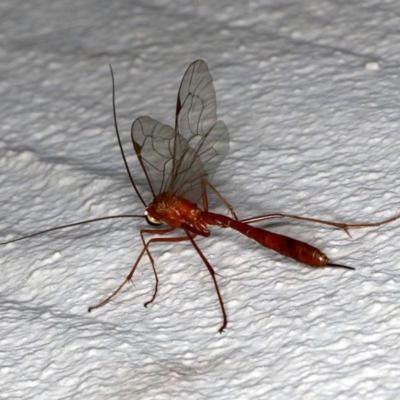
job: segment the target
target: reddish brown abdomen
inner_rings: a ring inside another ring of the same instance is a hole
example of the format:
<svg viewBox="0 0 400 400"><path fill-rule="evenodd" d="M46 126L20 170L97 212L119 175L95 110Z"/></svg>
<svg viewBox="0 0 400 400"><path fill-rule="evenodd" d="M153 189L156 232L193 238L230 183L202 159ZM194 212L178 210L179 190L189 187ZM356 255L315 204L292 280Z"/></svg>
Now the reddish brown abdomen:
<svg viewBox="0 0 400 400"><path fill-rule="evenodd" d="M230 227L256 241L263 246L267 247L285 256L289 257L302 263L314 267L322 267L326 266L329 260L325 254L316 248L308 244L298 240L258 228L239 221L237 221L225 216L208 212L203 212L203 215L206 222L210 224L219 224L226 227Z"/></svg>
<svg viewBox="0 0 400 400"><path fill-rule="evenodd" d="M324 267L328 262L328 257L318 249L304 242L288 237L267 231L260 230L262 231L262 235L258 235L258 232L252 232L252 234L248 236L260 243L283 255L291 258L313 267Z"/></svg>

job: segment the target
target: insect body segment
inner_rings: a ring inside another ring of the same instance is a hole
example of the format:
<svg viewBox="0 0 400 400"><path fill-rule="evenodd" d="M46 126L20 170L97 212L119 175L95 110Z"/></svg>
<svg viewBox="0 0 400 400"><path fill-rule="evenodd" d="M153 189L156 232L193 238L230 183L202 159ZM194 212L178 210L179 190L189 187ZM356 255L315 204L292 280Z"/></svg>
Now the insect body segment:
<svg viewBox="0 0 400 400"><path fill-rule="evenodd" d="M204 236L209 236L210 233L202 218L202 210L195 204L183 198L165 192L157 196L147 209L147 216L153 220L157 220L162 222L165 224L175 228L182 228L183 226L195 233Z"/></svg>

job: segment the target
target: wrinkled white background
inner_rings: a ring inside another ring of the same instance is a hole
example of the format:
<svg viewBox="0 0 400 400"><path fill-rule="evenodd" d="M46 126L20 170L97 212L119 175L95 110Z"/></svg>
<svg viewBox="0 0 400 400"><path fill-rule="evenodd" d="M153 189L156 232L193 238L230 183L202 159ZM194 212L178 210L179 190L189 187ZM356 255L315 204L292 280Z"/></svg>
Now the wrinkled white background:
<svg viewBox="0 0 400 400"><path fill-rule="evenodd" d="M130 125L139 115L148 115L172 125L177 91L184 72L191 62L202 57L208 64L215 83L219 116L229 127L232 147L214 182L242 217L279 211L341 221L376 221L400 213L399 125L400 115L400 46L398 2L286 1L213 2L187 1L71 1L67 2L7 0L0 4L0 184L1 190L0 227L1 241L66 223L113 214L144 212L130 185L120 155L112 125L110 62L116 74L117 108L124 143L132 170L147 201L151 199L130 143ZM354 272L336 269L313 270L269 251L232 231L213 228L211 237L196 240L216 270L230 323L222 336L216 332L223 321L208 271L189 243L155 245L153 251L161 281L157 299L147 310L142 304L151 297L155 281L147 259L139 267L131 285L105 307L88 314L87 307L100 301L122 282L141 249L139 230L148 226L140 219L97 223L46 235L1 247L0 313L0 397L10 399L204 399L305 399L393 399L400 391L400 243L400 221L377 229L353 230L351 239L340 231L312 224L281 221L261 225L319 246L334 261L358 268ZM217 212L226 212L214 198L210 207Z"/></svg>

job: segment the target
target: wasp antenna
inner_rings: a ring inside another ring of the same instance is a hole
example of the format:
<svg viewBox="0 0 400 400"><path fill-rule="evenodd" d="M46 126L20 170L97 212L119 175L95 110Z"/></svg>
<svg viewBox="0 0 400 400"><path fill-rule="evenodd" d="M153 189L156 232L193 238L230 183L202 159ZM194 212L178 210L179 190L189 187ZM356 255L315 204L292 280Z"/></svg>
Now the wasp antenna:
<svg viewBox="0 0 400 400"><path fill-rule="evenodd" d="M135 184L127 163L127 162L122 145L118 128L116 111L115 98L115 85L114 76L111 64L108 66L110 67L112 82L112 98L113 110L114 124L117 137L121 153L129 178L134 189L139 198L145 207L147 207L147 205L143 199Z"/></svg>
<svg viewBox="0 0 400 400"><path fill-rule="evenodd" d="M78 222L60 226L48 229L31 234L15 239L10 240L5 242L0 242L0 245L4 245L15 242L19 241L36 236L54 231L72 227L76 226L90 223L100 221L112 219L127 218L145 218L145 216L143 215L132 215L126 214L128 215L123 215L109 216L92 219Z"/></svg>

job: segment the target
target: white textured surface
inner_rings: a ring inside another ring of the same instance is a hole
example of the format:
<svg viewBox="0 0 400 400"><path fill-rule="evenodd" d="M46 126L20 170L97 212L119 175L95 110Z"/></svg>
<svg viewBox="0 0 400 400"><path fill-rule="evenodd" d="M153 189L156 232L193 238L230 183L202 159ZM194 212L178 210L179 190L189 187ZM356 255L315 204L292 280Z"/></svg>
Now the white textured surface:
<svg viewBox="0 0 400 400"><path fill-rule="evenodd" d="M130 123L139 115L149 115L172 125L177 89L186 67L197 58L205 58L214 79L220 116L229 127L232 147L218 174L217 184L242 217L278 211L344 221L380 220L400 212L399 126L400 116L400 53L398 1L365 1L356 6L337 1L245 2L219 1L216 7L210 2L174 1L69 2L6 0L0 4L0 181L1 187L0 230L2 241L67 222L113 214L143 212L127 179L113 132L109 62L115 68L120 126L133 171L137 171L129 136ZM400 392L400 222L377 229L353 231L353 238L327 227L295 223L274 223L270 228L309 242L322 248L334 261L358 267L355 272L310 269L276 255L229 230L213 229L212 237L197 242L217 271L229 318L228 328L222 335L216 334L222 319L211 280L203 264L189 244L159 245L154 250L161 286L155 303L145 310L143 303L151 296L154 280L148 261L142 263L135 276L135 286L128 286L110 305L89 314L86 307L102 299L122 281L140 251L139 231L144 221L121 221L85 226L1 247L0 313L0 397L10 399L182 399L288 399L394 399ZM143 178L139 180L139 187L148 195ZM223 207L213 200L213 209L223 212Z"/></svg>

